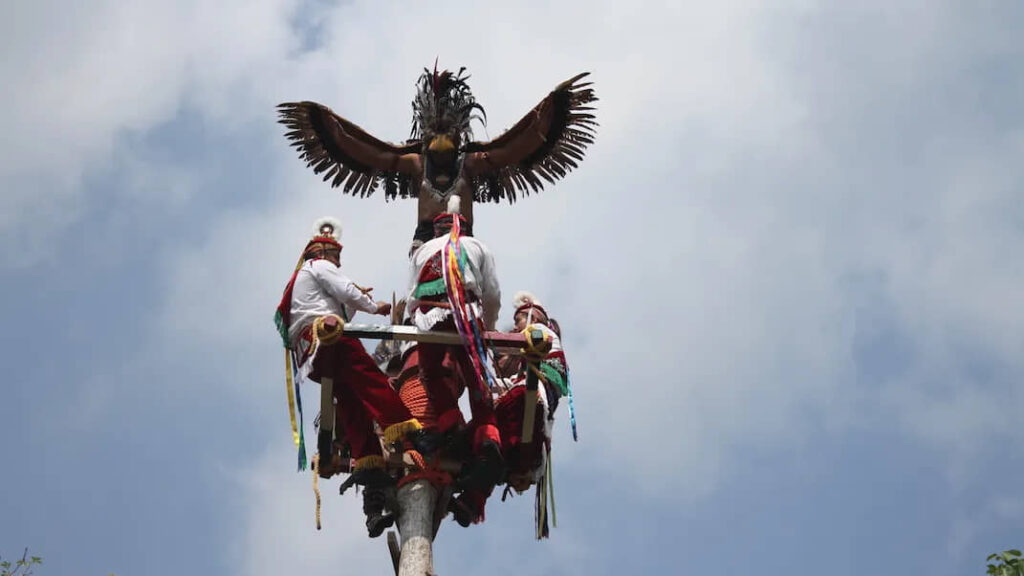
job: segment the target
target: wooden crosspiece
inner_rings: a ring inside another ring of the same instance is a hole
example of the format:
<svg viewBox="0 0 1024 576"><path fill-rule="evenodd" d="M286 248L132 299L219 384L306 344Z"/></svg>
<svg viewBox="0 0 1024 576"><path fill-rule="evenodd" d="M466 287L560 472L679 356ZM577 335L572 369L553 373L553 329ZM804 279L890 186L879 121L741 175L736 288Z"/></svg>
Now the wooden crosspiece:
<svg viewBox="0 0 1024 576"><path fill-rule="evenodd" d="M452 345L462 345L462 340L458 333L454 332L432 331L422 331L413 326L397 325L374 325L346 323L343 330L344 336L362 339L409 341L422 343ZM526 338L521 333L508 333L493 331L488 331L483 334L484 343L493 348L501 349L503 353L514 353L518 350L522 350L526 344Z"/></svg>

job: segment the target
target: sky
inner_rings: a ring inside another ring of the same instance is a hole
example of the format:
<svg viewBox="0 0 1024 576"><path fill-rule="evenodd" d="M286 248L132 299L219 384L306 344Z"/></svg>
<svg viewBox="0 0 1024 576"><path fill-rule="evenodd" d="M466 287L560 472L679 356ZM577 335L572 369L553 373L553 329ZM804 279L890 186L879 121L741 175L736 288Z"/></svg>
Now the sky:
<svg viewBox="0 0 1024 576"><path fill-rule="evenodd" d="M414 81L426 66L466 67L490 122L476 137L497 137L565 78L590 70L598 101L599 134L580 167L552 188L510 204L477 206L475 232L494 252L504 294L532 290L561 324L575 392L580 441L573 443L564 409L556 423L553 456L558 525L546 542L533 540L532 495L489 503L486 523L465 530L446 520L434 545L437 574L758 574L983 574L988 553L1024 545L1024 259L1024 111L1024 7L1019 2L825 1L418 3L401 6L362 1L200 0L76 3L42 0L10 6L0 24L0 359L7 372L0 394L0 555L10 559L26 548L45 559L39 576L215 574L390 574L386 544L366 538L357 496L336 497L337 479L322 482L324 530L315 531L310 475L296 473L273 310L314 220L328 214L343 221L344 272L385 298L406 286L406 251L415 223L414 202L345 197L312 174L287 145L273 107L281 101L317 100L386 141L402 141L409 132Z"/></svg>

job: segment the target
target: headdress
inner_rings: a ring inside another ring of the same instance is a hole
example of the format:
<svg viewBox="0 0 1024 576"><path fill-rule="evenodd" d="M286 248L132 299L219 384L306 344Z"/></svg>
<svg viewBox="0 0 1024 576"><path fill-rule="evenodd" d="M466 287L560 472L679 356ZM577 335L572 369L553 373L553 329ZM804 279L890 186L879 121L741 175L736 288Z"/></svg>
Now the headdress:
<svg viewBox="0 0 1024 576"><path fill-rule="evenodd" d="M525 310L531 310L530 316L527 321L529 323L533 321L532 314L532 310L538 310L542 313L545 321L549 321L549 316L538 299L531 292L521 291L515 294L513 302L515 308L513 317Z"/></svg>
<svg viewBox="0 0 1024 576"><path fill-rule="evenodd" d="M419 140L430 143L435 146L444 146L443 138L437 142L431 142L436 135L458 136L463 145L472 138L471 122L474 118L486 125L486 114L482 106L477 103L467 83L469 76L464 74L465 67L460 68L457 74L446 70L438 73L436 60L433 72L425 68L417 83L417 94L412 102L413 114L413 123L410 137L415 140ZM473 113L478 109L480 114Z"/></svg>
<svg viewBox="0 0 1024 576"><path fill-rule="evenodd" d="M340 240L342 229L339 221L330 217L325 217L317 220L314 224L312 238L307 244L303 252L303 257L300 261L300 263L305 260L309 249L316 244L330 244L341 248Z"/></svg>

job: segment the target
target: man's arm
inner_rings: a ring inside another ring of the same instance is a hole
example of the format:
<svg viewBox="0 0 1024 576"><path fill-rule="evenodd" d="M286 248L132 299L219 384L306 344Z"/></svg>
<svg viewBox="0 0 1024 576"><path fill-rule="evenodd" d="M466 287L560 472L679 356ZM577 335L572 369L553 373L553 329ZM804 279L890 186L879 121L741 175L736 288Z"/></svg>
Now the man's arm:
<svg viewBox="0 0 1024 576"><path fill-rule="evenodd" d="M382 313L380 303L374 302L372 298L361 290L347 277L340 272L340 268L325 260L318 260L313 262L312 269L314 276L325 291L337 301L343 305L348 306L356 310L374 314Z"/></svg>

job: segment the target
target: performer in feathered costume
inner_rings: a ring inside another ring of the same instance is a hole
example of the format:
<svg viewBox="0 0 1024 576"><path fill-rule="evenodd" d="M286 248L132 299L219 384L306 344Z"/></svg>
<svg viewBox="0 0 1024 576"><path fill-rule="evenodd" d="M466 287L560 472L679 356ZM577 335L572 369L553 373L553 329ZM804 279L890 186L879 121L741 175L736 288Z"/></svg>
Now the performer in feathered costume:
<svg viewBox="0 0 1024 576"><path fill-rule="evenodd" d="M483 330L493 330L500 310L500 290L492 255L483 243L461 233L465 220L458 212L458 198L453 198L448 212L434 218L435 238L422 245L411 258L408 310L414 324L421 330L457 331L462 336L463 346L420 344L418 348L421 379L438 413L438 429L442 432L456 430L463 422L456 398L445 381L443 363L447 355L470 393L472 448L478 459L475 468L469 474L469 482L491 488L502 478L503 470L500 453L501 439L495 424L493 405L489 389L495 378L492 359L483 345L482 334Z"/></svg>
<svg viewBox="0 0 1024 576"><path fill-rule="evenodd" d="M384 515L384 488L394 481L386 472L379 438L372 427L375 420L383 430L386 443L397 443L420 439L423 434L420 423L413 418L357 338L344 337L343 326L357 311L385 315L391 311L391 304L381 301L375 302L369 295L370 290L359 287L340 271L340 224L330 218L317 221L313 238L308 242L298 265L284 291L276 316L278 328L287 349L289 400L293 404L292 378L300 382L305 375L317 382L330 378L337 407L335 424L328 427L333 430L343 430L355 460L351 481L366 486L364 504L370 536L378 536L394 519ZM333 451L333 438L322 435L317 441L322 465L329 466ZM300 446L300 468L304 468L305 448L300 424L297 431L293 412L293 431ZM301 401L296 387L294 391L301 413Z"/></svg>
<svg viewBox="0 0 1024 576"><path fill-rule="evenodd" d="M335 188L344 185L343 192L361 196L371 195L383 180L386 198L417 197L419 201L414 247L432 238L432 220L445 210L449 196L459 196L467 235L472 235L473 202L515 202L518 193L540 192L544 180L551 183L569 173L582 159L586 147L593 142L596 124L590 104L597 100L589 82L580 82L588 73L579 74L562 83L511 128L490 142L474 142L470 124L473 119L485 120L484 112L471 93L463 67L456 73L437 70L436 63L433 71L425 69L418 81L413 106L412 138L400 146L381 141L319 103L306 101L280 104L280 121L290 130L286 135L299 149L301 158Z"/></svg>

